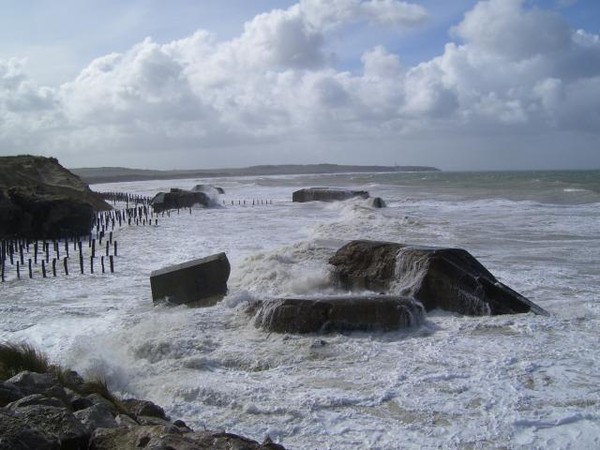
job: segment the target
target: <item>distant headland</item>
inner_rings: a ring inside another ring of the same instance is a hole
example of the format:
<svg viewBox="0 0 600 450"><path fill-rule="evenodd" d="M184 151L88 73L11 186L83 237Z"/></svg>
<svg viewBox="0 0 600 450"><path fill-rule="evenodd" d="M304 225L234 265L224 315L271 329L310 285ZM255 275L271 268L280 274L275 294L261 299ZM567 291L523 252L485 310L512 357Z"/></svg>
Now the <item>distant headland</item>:
<svg viewBox="0 0 600 450"><path fill-rule="evenodd" d="M260 165L243 168L181 170L151 170L116 167L86 168L75 168L70 170L88 184L134 181L169 179L241 176L295 175L300 174L346 173L365 172L408 172L441 171L435 167L419 166L382 166L372 165L368 166L354 165L320 164L296 165Z"/></svg>

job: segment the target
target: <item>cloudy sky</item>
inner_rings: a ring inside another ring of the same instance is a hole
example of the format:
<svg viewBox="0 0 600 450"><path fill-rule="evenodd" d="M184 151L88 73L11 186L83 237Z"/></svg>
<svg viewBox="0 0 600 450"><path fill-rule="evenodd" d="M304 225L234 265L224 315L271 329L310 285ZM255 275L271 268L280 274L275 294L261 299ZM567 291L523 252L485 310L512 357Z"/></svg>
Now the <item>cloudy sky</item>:
<svg viewBox="0 0 600 450"><path fill-rule="evenodd" d="M600 0L296 0L0 0L0 156L25 153L55 156L66 167L119 166L166 169L239 167L257 164L310 163L432 165L448 170L509 169L600 168Z"/></svg>

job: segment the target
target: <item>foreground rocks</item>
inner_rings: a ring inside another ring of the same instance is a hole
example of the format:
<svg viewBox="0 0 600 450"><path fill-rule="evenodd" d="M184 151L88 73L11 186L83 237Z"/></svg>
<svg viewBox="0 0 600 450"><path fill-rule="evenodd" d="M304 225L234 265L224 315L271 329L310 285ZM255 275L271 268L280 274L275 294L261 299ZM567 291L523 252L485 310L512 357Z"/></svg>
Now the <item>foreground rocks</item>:
<svg viewBox="0 0 600 450"><path fill-rule="evenodd" d="M255 325L267 331L281 333L301 333L357 331L392 331L421 324L424 319L424 310L421 304L411 299L397 297L373 295L369 296L351 296L329 297L315 299L309 298L290 298L267 300L260 302L255 320Z"/></svg>
<svg viewBox="0 0 600 450"><path fill-rule="evenodd" d="M0 404L0 450L121 450L145 448L153 449L192 450L219 449L279 450L285 449L267 439L263 444L250 439L224 432L205 431L195 432L179 420L171 421L160 407L148 401L133 399L122 401L107 399L97 394L84 395L76 392L84 389L84 383L77 374L71 373L71 378L77 382L69 388L62 385L54 375L22 372L12 378L0 383L0 392L10 392L15 399L7 403L5 399Z"/></svg>
<svg viewBox="0 0 600 450"><path fill-rule="evenodd" d="M334 267L333 276L337 285L344 289L353 290L390 291L411 297L421 302L427 311L437 308L466 315L494 315L532 312L547 315L546 311L499 281L478 261L466 251L461 249L418 247L396 243L360 240L351 242L339 249L329 261Z"/></svg>
<svg viewBox="0 0 600 450"><path fill-rule="evenodd" d="M0 237L13 236L35 239L50 239L86 235L90 233L97 212L112 209L98 194L93 192L75 175L60 165L56 159L26 155L24 156L0 157Z"/></svg>
<svg viewBox="0 0 600 450"><path fill-rule="evenodd" d="M227 294L227 283L230 273L230 264L225 253L221 253L161 269L152 272L150 278L152 297L155 302L166 300L170 303L177 304L193 304L197 306L212 306L222 299Z"/></svg>

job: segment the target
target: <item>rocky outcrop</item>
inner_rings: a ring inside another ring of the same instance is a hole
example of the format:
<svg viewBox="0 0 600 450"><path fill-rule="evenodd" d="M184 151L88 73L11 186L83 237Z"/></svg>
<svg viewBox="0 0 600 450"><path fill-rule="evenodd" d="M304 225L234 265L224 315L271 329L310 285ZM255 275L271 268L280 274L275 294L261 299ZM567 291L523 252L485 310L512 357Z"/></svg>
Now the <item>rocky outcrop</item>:
<svg viewBox="0 0 600 450"><path fill-rule="evenodd" d="M230 264L225 253L221 253L160 269L152 272L150 278L153 301L160 301L166 300L170 303L177 304L193 304L197 306L212 306L222 299L227 294L227 283L230 273Z"/></svg>
<svg viewBox="0 0 600 450"><path fill-rule="evenodd" d="M465 250L453 248L436 248L412 246L396 243L360 240L351 242L339 249L329 261L334 267L333 276L337 285L344 289L382 291L387 291L411 297L421 302L427 311L437 308L467 315L495 315L533 312L537 314L548 314L543 309L499 281L478 261Z"/></svg>
<svg viewBox="0 0 600 450"><path fill-rule="evenodd" d="M76 374L72 375L72 380L80 380L66 388L54 375L23 372L8 380L0 383L0 391L14 393L18 398L0 408L0 450L124 450L141 448L183 450L234 449L265 450L285 450L282 446L274 443L267 439L263 444L231 433L208 431L195 432L180 420L171 421L160 407L148 401L133 399L123 401L108 399L97 394L86 395L79 393L85 390L85 382Z"/></svg>
<svg viewBox="0 0 600 450"><path fill-rule="evenodd" d="M76 176L60 165L56 159L25 155L0 158L0 237L15 236L37 239L49 239L85 235L89 234L97 212L112 209L98 194L93 192Z"/></svg>
<svg viewBox="0 0 600 450"><path fill-rule="evenodd" d="M189 208L198 205L205 206L209 206L210 202L210 197L207 193L200 191L191 191L174 188L167 192L160 192L153 197L151 204L155 212L160 213L169 210L176 210L182 208Z"/></svg>
<svg viewBox="0 0 600 450"><path fill-rule="evenodd" d="M366 191L361 191L333 188L324 188L314 187L312 188L306 188L293 192L292 197L293 202L301 202L320 201L329 202L346 200L357 197L365 199L369 198L369 193Z"/></svg>
<svg viewBox="0 0 600 450"><path fill-rule="evenodd" d="M411 299L390 296L365 295L361 296L347 296L316 298L288 298L267 300L261 301L255 318L255 325L269 332L286 333L320 333L350 331L389 331L414 326L422 323L424 316L424 310L421 304Z"/></svg>

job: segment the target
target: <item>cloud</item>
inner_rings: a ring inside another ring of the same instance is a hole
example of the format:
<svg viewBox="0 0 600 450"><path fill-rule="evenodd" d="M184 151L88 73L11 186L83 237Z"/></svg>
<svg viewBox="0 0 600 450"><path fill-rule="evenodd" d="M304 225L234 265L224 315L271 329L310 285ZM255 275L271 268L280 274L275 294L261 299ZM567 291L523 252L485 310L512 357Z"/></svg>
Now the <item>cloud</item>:
<svg viewBox="0 0 600 450"><path fill-rule="evenodd" d="M39 86L28 78L21 60L0 61L0 145L11 152L44 152L64 157L70 165L122 165L167 164L171 167L209 165L214 166L271 161L318 162L337 158L341 161L371 163L374 145L381 149L381 164L398 161L398 143L405 141L418 148L439 149L438 157L445 160L440 148L470 137L476 140L507 134L533 137L553 133L597 135L600 124L600 37L581 30L572 30L558 13L529 7L521 0L480 0L451 31L455 41L447 43L436 57L412 67L403 66L401 56L380 45L363 49L359 70L340 71L333 55L327 54L327 41L337 29L361 22L395 27L415 26L427 18L427 12L418 5L389 0L303 0L289 8L261 14L248 21L238 37L223 42L203 29L186 38L162 44L148 38L126 51L102 56L92 61L74 80L55 88ZM410 162L435 164L435 160ZM588 137L580 145L590 145Z"/></svg>

